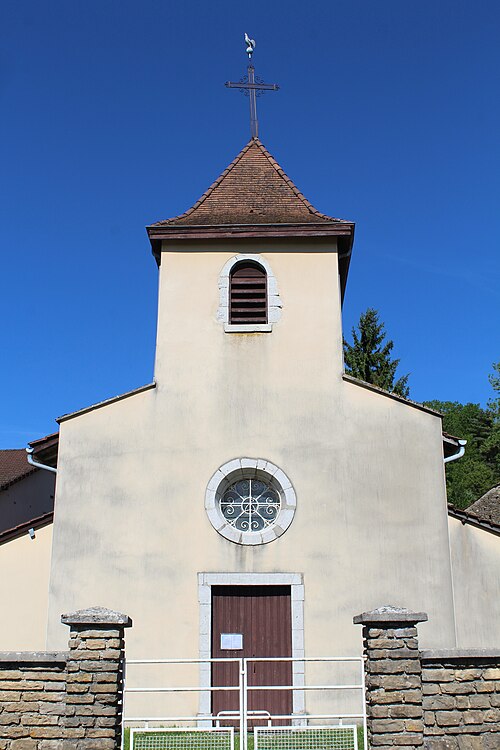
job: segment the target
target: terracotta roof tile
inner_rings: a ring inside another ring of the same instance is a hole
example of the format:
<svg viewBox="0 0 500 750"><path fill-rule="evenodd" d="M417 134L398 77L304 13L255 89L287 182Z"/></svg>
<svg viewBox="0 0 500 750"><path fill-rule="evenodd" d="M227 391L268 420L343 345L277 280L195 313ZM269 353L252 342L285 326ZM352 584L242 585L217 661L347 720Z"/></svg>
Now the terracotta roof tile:
<svg viewBox="0 0 500 750"><path fill-rule="evenodd" d="M27 458L26 450L22 448L20 449L12 449L0 450L0 490L5 489L15 482L36 471L36 469L28 463Z"/></svg>
<svg viewBox="0 0 500 750"><path fill-rule="evenodd" d="M258 138L252 138L227 168L194 205L186 212L176 217L155 223L152 227L169 226L207 226L273 224L301 224L342 223L342 220L333 218L321 213L310 204L263 145Z"/></svg>

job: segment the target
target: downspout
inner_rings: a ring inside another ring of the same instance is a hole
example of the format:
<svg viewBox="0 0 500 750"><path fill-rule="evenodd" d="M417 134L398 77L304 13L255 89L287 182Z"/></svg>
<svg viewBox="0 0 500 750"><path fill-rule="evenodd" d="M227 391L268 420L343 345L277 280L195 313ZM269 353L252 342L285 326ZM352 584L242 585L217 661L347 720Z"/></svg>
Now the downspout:
<svg viewBox="0 0 500 750"><path fill-rule="evenodd" d="M449 462L454 461L460 458L464 455L465 451L465 447L467 443L467 440L460 439L458 442L460 446L459 450L455 453L443 459L445 464Z"/></svg>
<svg viewBox="0 0 500 750"><path fill-rule="evenodd" d="M35 467L40 469L44 469L57 474L57 469L53 467L35 461L32 455L35 449L32 448L26 448L27 456L27 460L29 464Z"/></svg>
<svg viewBox="0 0 500 750"><path fill-rule="evenodd" d="M455 640L455 648L457 648L459 643L458 638L457 617L455 591L455 585L452 556L451 541L449 534L449 528L448 531L448 550L450 567L451 581L451 592L453 612L453 624ZM450 456L444 458L444 464L459 459L464 455L467 442L467 440L459 439L458 441L459 447L458 451Z"/></svg>

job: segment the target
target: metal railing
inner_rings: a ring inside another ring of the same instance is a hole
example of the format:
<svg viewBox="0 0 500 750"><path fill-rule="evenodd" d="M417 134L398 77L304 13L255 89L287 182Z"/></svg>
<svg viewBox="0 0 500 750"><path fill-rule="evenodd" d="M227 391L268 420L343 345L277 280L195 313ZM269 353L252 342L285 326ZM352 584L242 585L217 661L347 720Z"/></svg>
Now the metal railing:
<svg viewBox="0 0 500 750"><path fill-rule="evenodd" d="M340 727L344 720L361 720L363 728L364 750L367 750L364 661L362 657L247 657L243 658L178 659L137 659L127 660L124 672L124 695L123 718L124 726L139 723L147 728L152 724L190 722L208 730L212 728L221 728L221 721L233 721L239 724L240 750L248 750L248 721L265 720L270 728L275 721L289 720L291 726L315 729L314 725L310 725L310 721L336 721ZM235 711L221 711L214 716L211 711L187 716L176 715L158 716L127 716L127 696L134 694L163 693L196 693L208 695L216 692L237 692L239 709ZM251 691L291 691L293 696L297 691L304 696L303 691L360 691L360 710L356 712L308 713L304 711L287 714L273 714L264 709L252 710L248 708L248 696ZM298 680L292 679L295 684L287 685L249 685L250 664L282 662L304 664L311 663L344 663L357 664L359 668L359 682L336 684L306 684L305 679ZM128 669L137 665L162 665L208 665L206 684L187 686L178 685L128 686ZM211 684L211 665L221 663L238 664L238 684L233 685L215 686Z"/></svg>

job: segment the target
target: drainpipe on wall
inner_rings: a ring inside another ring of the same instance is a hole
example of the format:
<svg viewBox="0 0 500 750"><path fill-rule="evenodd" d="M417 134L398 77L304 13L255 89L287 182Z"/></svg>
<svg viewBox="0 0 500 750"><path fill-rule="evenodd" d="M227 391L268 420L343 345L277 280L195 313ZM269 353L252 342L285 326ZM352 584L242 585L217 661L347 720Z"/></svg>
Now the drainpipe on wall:
<svg viewBox="0 0 500 750"><path fill-rule="evenodd" d="M459 450L455 453L443 459L445 464L449 462L454 461L460 458L464 455L465 451L465 447L467 443L467 440L460 439L458 442L460 446Z"/></svg>
<svg viewBox="0 0 500 750"><path fill-rule="evenodd" d="M27 456L28 463L33 466L37 468L44 469L57 474L57 469L44 464L38 463L40 462L35 461L32 455L35 449L32 448L26 448Z"/></svg>

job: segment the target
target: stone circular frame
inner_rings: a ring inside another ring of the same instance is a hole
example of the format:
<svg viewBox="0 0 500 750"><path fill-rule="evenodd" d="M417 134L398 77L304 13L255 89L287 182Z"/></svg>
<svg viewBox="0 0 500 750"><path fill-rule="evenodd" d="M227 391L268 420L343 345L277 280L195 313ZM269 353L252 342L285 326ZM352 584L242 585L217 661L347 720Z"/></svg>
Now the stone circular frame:
<svg viewBox="0 0 500 750"><path fill-rule="evenodd" d="M232 460L219 467L209 481L205 494L205 508L210 522L219 534L228 540L243 545L255 545L268 543L280 537L288 528L292 522L296 507L296 496L292 484L284 472L272 463L264 459L241 458ZM281 507L276 519L272 525L260 531L246 532L238 530L225 519L220 508L220 500L225 491L237 480L248 479L258 479L271 485L280 493Z"/></svg>

